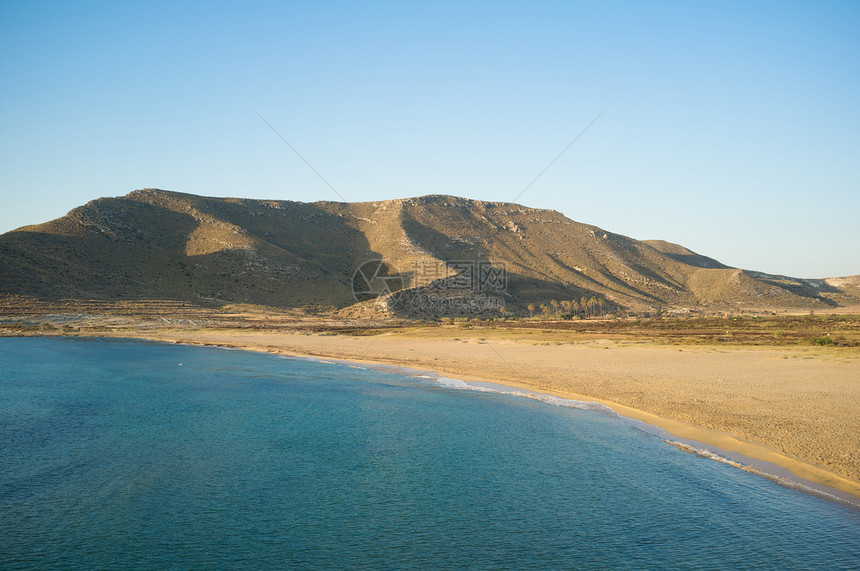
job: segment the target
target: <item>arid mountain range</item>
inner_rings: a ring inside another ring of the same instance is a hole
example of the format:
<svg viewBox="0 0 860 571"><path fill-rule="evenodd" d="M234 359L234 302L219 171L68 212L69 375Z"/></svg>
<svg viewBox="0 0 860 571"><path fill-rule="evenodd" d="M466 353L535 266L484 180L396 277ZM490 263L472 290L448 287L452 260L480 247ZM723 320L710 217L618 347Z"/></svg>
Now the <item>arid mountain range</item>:
<svg viewBox="0 0 860 571"><path fill-rule="evenodd" d="M182 300L208 304L249 303L280 308L318 308L346 313L377 311L424 317L469 313L523 315L552 301L599 299L602 311L645 311L810 309L817 310L860 304L860 276L808 280L732 268L675 244L658 240L640 241L571 220L556 211L529 208L512 203L488 202L439 195L361 203L279 201L205 197L146 188L118 198L99 198L53 221L18 229L0 236L0 295L22 295L39 299L122 300L149 299Z"/></svg>

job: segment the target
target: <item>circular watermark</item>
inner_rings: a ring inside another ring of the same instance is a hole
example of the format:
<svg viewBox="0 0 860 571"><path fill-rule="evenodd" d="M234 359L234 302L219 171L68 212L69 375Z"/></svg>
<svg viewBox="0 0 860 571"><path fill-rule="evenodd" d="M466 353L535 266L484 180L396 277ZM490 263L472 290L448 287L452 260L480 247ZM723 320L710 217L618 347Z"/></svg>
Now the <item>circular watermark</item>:
<svg viewBox="0 0 860 571"><path fill-rule="evenodd" d="M360 302L376 299L394 294L402 290L405 285L404 279L395 267L381 259L365 261L355 271L352 278L352 291L355 301Z"/></svg>

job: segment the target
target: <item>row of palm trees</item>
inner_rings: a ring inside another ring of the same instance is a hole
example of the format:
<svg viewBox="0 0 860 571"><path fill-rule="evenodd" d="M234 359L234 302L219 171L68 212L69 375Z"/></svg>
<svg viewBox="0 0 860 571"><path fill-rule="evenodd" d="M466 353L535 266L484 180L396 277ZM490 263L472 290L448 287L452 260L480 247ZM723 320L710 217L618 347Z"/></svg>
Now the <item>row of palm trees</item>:
<svg viewBox="0 0 860 571"><path fill-rule="evenodd" d="M549 317L555 317L561 314L576 315L581 315L585 317L605 316L606 300L603 298L598 298L594 296L587 298L584 295L579 301L573 300L566 300L558 301L553 299L547 304L541 304L537 306L530 304L527 307L530 313L530 317L534 317L536 309L539 309L541 315Z"/></svg>

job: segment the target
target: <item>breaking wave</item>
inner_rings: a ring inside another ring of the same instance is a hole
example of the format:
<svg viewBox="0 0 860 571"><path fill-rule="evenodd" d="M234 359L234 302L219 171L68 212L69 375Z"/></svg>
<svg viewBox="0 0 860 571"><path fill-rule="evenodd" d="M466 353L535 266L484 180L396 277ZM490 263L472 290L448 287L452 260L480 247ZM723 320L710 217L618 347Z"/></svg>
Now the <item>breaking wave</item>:
<svg viewBox="0 0 860 571"><path fill-rule="evenodd" d="M595 410L617 416L617 413L607 406L597 402L568 399L546 394L538 393L527 390L522 390L489 383L479 384L449 377L439 376L420 375L420 378L426 378L445 388L459 390L500 394L527 398L555 406L584 410Z"/></svg>
<svg viewBox="0 0 860 571"><path fill-rule="evenodd" d="M856 506L856 503L814 487L806 485L800 482L772 474L746 464L724 457L709 450L677 441L663 440L668 444L673 446L681 450L712 461L716 461L770 480L784 486L833 501L845 504Z"/></svg>

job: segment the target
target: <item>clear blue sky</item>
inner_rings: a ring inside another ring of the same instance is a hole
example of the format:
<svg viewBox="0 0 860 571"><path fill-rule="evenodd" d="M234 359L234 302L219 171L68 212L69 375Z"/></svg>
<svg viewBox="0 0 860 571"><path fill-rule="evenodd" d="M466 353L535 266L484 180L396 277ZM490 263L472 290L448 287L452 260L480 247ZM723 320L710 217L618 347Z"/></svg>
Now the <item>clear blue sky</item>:
<svg viewBox="0 0 860 571"><path fill-rule="evenodd" d="M557 210L572 218L639 239L659 238L675 242L734 266L804 277L860 274L860 2L398 2L107 2L4 2L0 3L0 231L55 218L92 199L150 186L197 194L315 201L340 199L255 115L255 109L315 167L348 202L440 193L509 202L602 110L604 114L517 202Z"/></svg>

